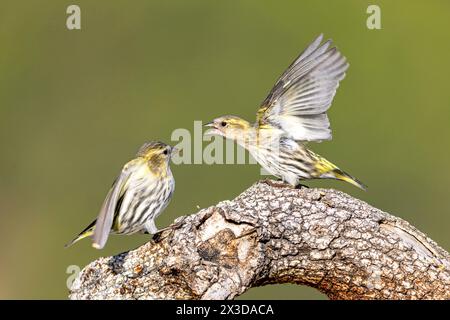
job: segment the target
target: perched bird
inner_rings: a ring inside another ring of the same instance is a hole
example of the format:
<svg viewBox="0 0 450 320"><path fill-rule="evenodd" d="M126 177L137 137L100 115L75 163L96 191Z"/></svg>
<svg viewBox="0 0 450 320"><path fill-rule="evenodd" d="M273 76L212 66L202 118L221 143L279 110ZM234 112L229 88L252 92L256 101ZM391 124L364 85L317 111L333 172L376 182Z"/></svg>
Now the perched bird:
<svg viewBox="0 0 450 320"><path fill-rule="evenodd" d="M115 181L108 193L98 216L94 221L66 246L67 247L80 240L89 236L93 236L93 247L99 249L103 248L110 234L132 234L138 232L153 234L158 232L154 221L167 206L173 194L175 183L169 164L174 148L161 142L148 142L141 146L134 159L125 164L120 174Z"/></svg>
<svg viewBox="0 0 450 320"><path fill-rule="evenodd" d="M345 181L365 190L365 186L355 178L346 173L330 162L307 148L306 143L311 141L318 142L332 139L330 125L326 112L330 106L340 82L345 76L346 71L349 65L344 57L332 44L331 40L321 43L324 36L320 35L309 45L281 76L258 110L256 122L252 124L238 117L229 115L220 117L205 125L212 128L205 134L219 135L233 140L248 150L266 171L293 186L298 186L300 180L329 178Z"/></svg>

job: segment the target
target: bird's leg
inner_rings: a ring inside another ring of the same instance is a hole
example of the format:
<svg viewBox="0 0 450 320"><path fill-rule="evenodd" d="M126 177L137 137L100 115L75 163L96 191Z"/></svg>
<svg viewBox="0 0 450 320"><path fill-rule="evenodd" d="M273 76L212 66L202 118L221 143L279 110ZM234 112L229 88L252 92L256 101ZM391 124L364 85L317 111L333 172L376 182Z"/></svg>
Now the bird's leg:
<svg viewBox="0 0 450 320"><path fill-rule="evenodd" d="M142 233L146 234L150 234L154 236L152 238L156 243L158 239L159 239L162 232L167 229L168 228L166 228L159 230L157 228L153 219L151 219L144 224L144 229L143 227Z"/></svg>
<svg viewBox="0 0 450 320"><path fill-rule="evenodd" d="M275 180L270 179L266 179L261 182L263 182L273 187L277 188L281 188L292 187L291 185L285 182L281 179Z"/></svg>
<svg viewBox="0 0 450 320"><path fill-rule="evenodd" d="M299 184L296 185L295 188L296 189L306 188L309 189L309 187L305 185L299 183Z"/></svg>
<svg viewBox="0 0 450 320"><path fill-rule="evenodd" d="M152 240L156 243L163 239L162 234L165 232L163 231L179 229L178 228L183 224L184 220L184 219L176 223L162 229L158 230L154 233L153 234Z"/></svg>

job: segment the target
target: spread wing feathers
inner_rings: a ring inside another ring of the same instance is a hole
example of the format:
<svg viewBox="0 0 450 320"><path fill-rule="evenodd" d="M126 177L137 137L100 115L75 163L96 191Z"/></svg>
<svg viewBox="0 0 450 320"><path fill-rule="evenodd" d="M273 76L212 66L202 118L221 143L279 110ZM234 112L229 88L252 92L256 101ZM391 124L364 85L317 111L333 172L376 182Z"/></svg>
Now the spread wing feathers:
<svg viewBox="0 0 450 320"><path fill-rule="evenodd" d="M127 184L131 174L131 170L128 168L124 168L119 176L115 181L112 186L105 199L96 222L93 235L93 246L98 249L102 249L106 243L110 233L113 222L117 204L120 197L122 196L126 189Z"/></svg>
<svg viewBox="0 0 450 320"><path fill-rule="evenodd" d="M261 126L268 124L280 128L289 136L296 140L307 141L318 141L331 139L331 133L330 124L326 112L329 108L339 85L339 81L343 79L348 66L346 59L332 44L331 39L321 44L323 36L321 34L289 67L281 76L267 97L263 102L257 114L257 123Z"/></svg>

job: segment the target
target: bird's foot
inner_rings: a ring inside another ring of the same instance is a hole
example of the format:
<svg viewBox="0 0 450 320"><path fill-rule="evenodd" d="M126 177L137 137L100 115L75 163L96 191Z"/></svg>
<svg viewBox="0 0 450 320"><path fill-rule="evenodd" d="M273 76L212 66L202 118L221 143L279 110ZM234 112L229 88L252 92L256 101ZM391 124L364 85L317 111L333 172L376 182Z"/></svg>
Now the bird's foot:
<svg viewBox="0 0 450 320"><path fill-rule="evenodd" d="M153 234L152 238L153 242L157 243L161 241L159 240L162 240L162 234L163 232L166 228L163 229L158 231L157 233Z"/></svg>
<svg viewBox="0 0 450 320"><path fill-rule="evenodd" d="M153 234L152 239L155 243L158 243L168 235L171 233L167 233L163 238L163 233L164 235L165 231L172 231L179 228L182 224L182 220L181 222L176 223L164 228L157 231Z"/></svg>
<svg viewBox="0 0 450 320"><path fill-rule="evenodd" d="M262 181L264 183L275 188L288 188L288 187L292 188L292 185L286 183L280 179L278 180L266 179Z"/></svg>
<svg viewBox="0 0 450 320"><path fill-rule="evenodd" d="M305 185L301 184L297 184L295 187L295 189L300 189L304 188L309 189L309 187Z"/></svg>

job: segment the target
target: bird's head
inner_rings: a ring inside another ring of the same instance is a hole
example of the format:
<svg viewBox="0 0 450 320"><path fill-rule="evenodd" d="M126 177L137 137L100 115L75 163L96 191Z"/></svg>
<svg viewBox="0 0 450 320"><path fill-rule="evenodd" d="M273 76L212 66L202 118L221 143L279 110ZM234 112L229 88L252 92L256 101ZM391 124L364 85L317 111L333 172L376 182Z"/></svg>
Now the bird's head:
<svg viewBox="0 0 450 320"><path fill-rule="evenodd" d="M226 138L238 141L245 137L245 136L252 127L249 122L236 116L228 115L214 119L212 122L205 124L205 126L211 128L205 133L208 135L220 135Z"/></svg>
<svg viewBox="0 0 450 320"><path fill-rule="evenodd" d="M159 172L167 170L171 158L178 150L162 142L156 141L151 141L143 144L137 152L136 157L144 159L148 164L150 168L153 172Z"/></svg>

